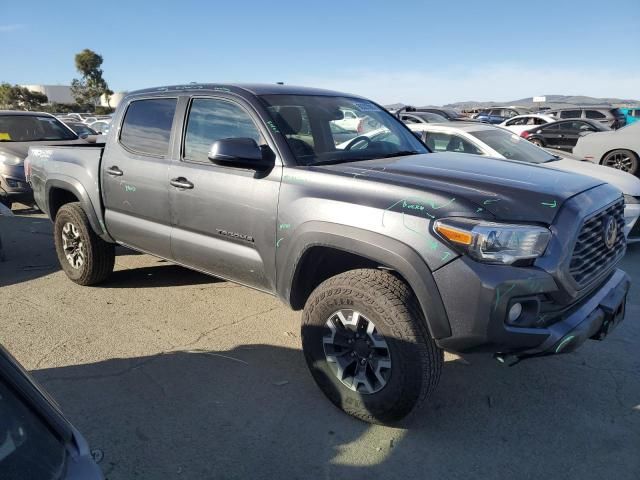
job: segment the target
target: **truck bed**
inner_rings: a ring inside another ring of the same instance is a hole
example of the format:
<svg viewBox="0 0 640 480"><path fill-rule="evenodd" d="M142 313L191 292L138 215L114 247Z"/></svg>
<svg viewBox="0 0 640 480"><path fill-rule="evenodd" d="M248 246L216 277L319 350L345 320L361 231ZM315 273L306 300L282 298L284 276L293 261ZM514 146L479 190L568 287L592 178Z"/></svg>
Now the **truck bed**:
<svg viewBox="0 0 640 480"><path fill-rule="evenodd" d="M99 222L102 218L102 204L99 185L100 181L100 165L104 148L104 143L88 143L59 146L31 147L25 162L25 172L34 192L34 198L39 208L51 217L50 212L51 191L61 184L72 185L78 200L84 203L88 202L97 216Z"/></svg>

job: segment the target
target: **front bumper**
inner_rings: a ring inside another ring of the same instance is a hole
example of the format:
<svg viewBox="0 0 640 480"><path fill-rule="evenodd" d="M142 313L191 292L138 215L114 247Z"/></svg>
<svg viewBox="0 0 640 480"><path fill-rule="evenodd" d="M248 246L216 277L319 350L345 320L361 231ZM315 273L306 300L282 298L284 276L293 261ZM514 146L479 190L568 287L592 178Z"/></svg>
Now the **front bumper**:
<svg viewBox="0 0 640 480"><path fill-rule="evenodd" d="M566 303L559 303L554 297L559 288L552 276L537 267L521 268L506 266L493 266L475 262L465 257L460 257L434 273L451 325L452 336L436 340L441 348L458 352L487 352L523 356L535 356L573 351L589 338L605 335L623 320L626 298L630 285L630 279L623 270L615 269L596 287L576 300ZM517 322L507 323L508 311L516 302L523 306L522 313ZM464 286L460 285L460 278L465 280Z"/></svg>

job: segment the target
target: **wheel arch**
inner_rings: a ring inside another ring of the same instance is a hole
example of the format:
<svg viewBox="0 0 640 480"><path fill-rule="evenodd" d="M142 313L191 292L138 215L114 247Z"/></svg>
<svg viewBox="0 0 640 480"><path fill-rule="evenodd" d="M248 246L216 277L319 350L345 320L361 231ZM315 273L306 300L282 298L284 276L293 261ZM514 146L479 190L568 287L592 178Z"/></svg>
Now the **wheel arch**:
<svg viewBox="0 0 640 480"><path fill-rule="evenodd" d="M46 212L53 222L58 211L63 205L76 201L80 203L88 218L90 224L95 233L107 241L112 241L105 230L86 190L81 183L74 179L51 178L47 180L45 186Z"/></svg>
<svg viewBox="0 0 640 480"><path fill-rule="evenodd" d="M434 339L446 338L451 335L451 329L440 294L432 274L424 260L409 246L399 241L377 233L353 227L323 222L308 222L298 227L286 252L278 251L278 261L277 290L278 296L295 310L302 309L309 295L321 282L334 275L357 268L381 268L393 271L407 283L420 303L430 333Z"/></svg>

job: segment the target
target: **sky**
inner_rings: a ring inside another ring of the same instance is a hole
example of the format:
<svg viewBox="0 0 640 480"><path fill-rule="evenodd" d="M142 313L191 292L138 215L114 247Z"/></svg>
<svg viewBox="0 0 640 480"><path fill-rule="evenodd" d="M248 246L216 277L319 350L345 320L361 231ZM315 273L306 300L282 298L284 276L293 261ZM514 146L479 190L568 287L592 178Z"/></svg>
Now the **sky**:
<svg viewBox="0 0 640 480"><path fill-rule="evenodd" d="M36 0L21 2L0 1L0 82L27 84L68 84L78 75L74 66L74 55L86 47L104 56L104 76L113 91L129 91L142 88L192 82L278 82L328 88L366 96L380 103L443 104L459 101L508 101L536 95L557 94L640 99L640 0L565 0L507 1L499 0L393 1L297 0L263 1L124 1L65 3Z"/></svg>

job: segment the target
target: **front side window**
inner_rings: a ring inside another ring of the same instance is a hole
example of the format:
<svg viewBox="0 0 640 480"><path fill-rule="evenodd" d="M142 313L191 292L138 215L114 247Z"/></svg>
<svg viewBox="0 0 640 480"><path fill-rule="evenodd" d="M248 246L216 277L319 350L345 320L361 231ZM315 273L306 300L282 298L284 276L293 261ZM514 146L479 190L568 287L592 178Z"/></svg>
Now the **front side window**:
<svg viewBox="0 0 640 480"><path fill-rule="evenodd" d="M605 119L606 115L596 110L587 110L586 113L586 118L591 119Z"/></svg>
<svg viewBox="0 0 640 480"><path fill-rule="evenodd" d="M429 152L424 146L399 120L384 109L366 100L339 96L309 95L264 95L260 98L272 118L271 130L284 136L290 149L299 165L311 165L321 163L336 163L364 160ZM357 113L358 121L357 136L337 144L337 134L330 125L344 118L344 112L349 110Z"/></svg>
<svg viewBox="0 0 640 480"><path fill-rule="evenodd" d="M516 126L527 125L529 119L525 117L523 118L519 118L511 120L506 123L507 126Z"/></svg>
<svg viewBox="0 0 640 480"><path fill-rule="evenodd" d="M25 115L2 115L0 118L0 142L24 142L43 141L74 140L78 138L76 134L64 125L56 118L47 116Z"/></svg>
<svg viewBox="0 0 640 480"><path fill-rule="evenodd" d="M10 386L0 379L0 477L4 480L13 480L34 479L52 480L61 478L65 469L66 452L65 445L20 396L16 394Z"/></svg>
<svg viewBox="0 0 640 480"><path fill-rule="evenodd" d="M192 161L209 163L208 156L212 146L218 140L230 138L252 138L260 145L265 143L259 131L247 111L237 104L226 100L205 98L195 98L192 102L188 116L184 142L183 158Z"/></svg>
<svg viewBox="0 0 640 480"><path fill-rule="evenodd" d="M121 129L120 142L123 146L132 151L140 154L165 157L168 153L172 124L177 102L176 98L157 98L159 99L138 100L131 103L127 109Z"/></svg>
<svg viewBox="0 0 640 480"><path fill-rule="evenodd" d="M430 149L435 152L452 152L482 155L482 151L470 142L459 135L441 132L427 132L425 142Z"/></svg>

